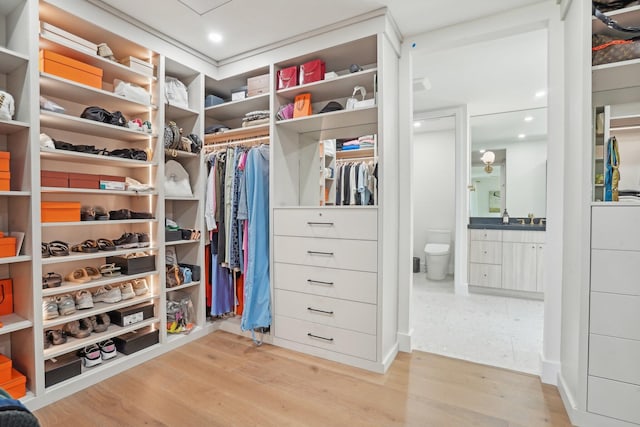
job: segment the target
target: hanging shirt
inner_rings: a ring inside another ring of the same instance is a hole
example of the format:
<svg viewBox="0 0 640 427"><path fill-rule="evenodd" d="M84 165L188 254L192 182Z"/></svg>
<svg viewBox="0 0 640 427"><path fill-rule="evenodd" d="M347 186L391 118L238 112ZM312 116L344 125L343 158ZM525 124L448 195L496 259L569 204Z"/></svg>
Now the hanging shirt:
<svg viewBox="0 0 640 427"><path fill-rule="evenodd" d="M217 228L215 217L215 205L216 201L215 188L215 159L211 164L211 165L207 179L207 183L205 197L205 216L206 226L208 231L216 230Z"/></svg>

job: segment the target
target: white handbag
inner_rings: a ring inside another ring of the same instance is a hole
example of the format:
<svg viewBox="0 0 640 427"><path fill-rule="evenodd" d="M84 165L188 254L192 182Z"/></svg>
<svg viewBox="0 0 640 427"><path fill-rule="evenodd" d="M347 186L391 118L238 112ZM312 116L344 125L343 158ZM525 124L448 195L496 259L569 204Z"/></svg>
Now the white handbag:
<svg viewBox="0 0 640 427"><path fill-rule="evenodd" d="M12 95L7 92L0 90L0 119L7 120L12 120L13 114L14 116L15 110L14 99Z"/></svg>
<svg viewBox="0 0 640 427"><path fill-rule="evenodd" d="M141 87L118 79L114 79L114 93L136 102L146 105L151 105L151 94Z"/></svg>
<svg viewBox="0 0 640 427"><path fill-rule="evenodd" d="M165 163L165 177L164 182L165 196L193 197L193 195L189 179L189 175L182 165L178 162L174 160L170 160Z"/></svg>
<svg viewBox="0 0 640 427"><path fill-rule="evenodd" d="M166 102L171 105L189 108L188 99L188 94L186 86L179 80L175 78L171 77L165 77L165 94Z"/></svg>

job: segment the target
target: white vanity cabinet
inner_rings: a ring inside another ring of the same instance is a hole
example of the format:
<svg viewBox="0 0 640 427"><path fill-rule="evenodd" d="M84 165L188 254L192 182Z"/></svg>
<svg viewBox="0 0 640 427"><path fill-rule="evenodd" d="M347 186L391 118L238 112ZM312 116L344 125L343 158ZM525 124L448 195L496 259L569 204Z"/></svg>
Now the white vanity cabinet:
<svg viewBox="0 0 640 427"><path fill-rule="evenodd" d="M545 234L542 230L538 231L530 230L511 230L471 229L469 244L469 285L490 288L537 293L543 293L543 255Z"/></svg>

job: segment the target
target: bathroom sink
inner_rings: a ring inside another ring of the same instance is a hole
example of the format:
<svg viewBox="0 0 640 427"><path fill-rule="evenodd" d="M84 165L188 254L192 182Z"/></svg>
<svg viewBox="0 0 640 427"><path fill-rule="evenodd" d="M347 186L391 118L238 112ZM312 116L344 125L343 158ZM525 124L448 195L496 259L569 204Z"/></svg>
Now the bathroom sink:
<svg viewBox="0 0 640 427"><path fill-rule="evenodd" d="M534 224L536 225L513 223L506 224L498 223L479 223L477 224L469 224L468 227L470 229L483 229L506 230L519 230L542 231L546 231L546 224L544 225Z"/></svg>

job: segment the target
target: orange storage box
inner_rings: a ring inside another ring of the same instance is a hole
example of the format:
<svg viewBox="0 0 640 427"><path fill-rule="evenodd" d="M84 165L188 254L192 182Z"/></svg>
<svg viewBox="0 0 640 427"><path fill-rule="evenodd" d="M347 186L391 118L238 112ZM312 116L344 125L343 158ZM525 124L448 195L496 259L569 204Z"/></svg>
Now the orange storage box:
<svg viewBox="0 0 640 427"><path fill-rule="evenodd" d="M6 315L14 313L13 304L13 286L12 279L0 279L0 315ZM1 370L1 361L0 359L0 372ZM2 382L1 377L0 382ZM15 248L14 251L15 254Z"/></svg>
<svg viewBox="0 0 640 427"><path fill-rule="evenodd" d="M45 170L41 170L41 186L46 187L69 187L69 173L65 172L49 171Z"/></svg>
<svg viewBox="0 0 640 427"><path fill-rule="evenodd" d="M100 180L98 175L91 174L73 173L69 173L69 187L72 188L97 189L100 189Z"/></svg>
<svg viewBox="0 0 640 427"><path fill-rule="evenodd" d="M73 81L100 89L102 89L102 84L103 70L97 67L91 66L80 61L46 50L40 50L39 65L40 71L52 74Z"/></svg>
<svg viewBox="0 0 640 427"><path fill-rule="evenodd" d="M9 172L10 170L10 152L8 152L0 151L0 172Z"/></svg>
<svg viewBox="0 0 640 427"><path fill-rule="evenodd" d="M8 172L0 171L0 191L10 191L10 172Z"/></svg>
<svg viewBox="0 0 640 427"><path fill-rule="evenodd" d="M12 360L4 355L0 354L0 383L4 383L11 380L12 372Z"/></svg>
<svg viewBox="0 0 640 427"><path fill-rule="evenodd" d="M11 371L11 379L6 382L0 383L0 387L9 393L13 399L18 399L24 397L26 394L26 377L17 370L12 368Z"/></svg>
<svg viewBox="0 0 640 427"><path fill-rule="evenodd" d="M0 257L12 257L16 256L16 237L2 237L0 240Z"/></svg>
<svg viewBox="0 0 640 427"><path fill-rule="evenodd" d="M81 206L80 202L41 202L41 222L79 222L81 217L80 213L81 209Z"/></svg>

